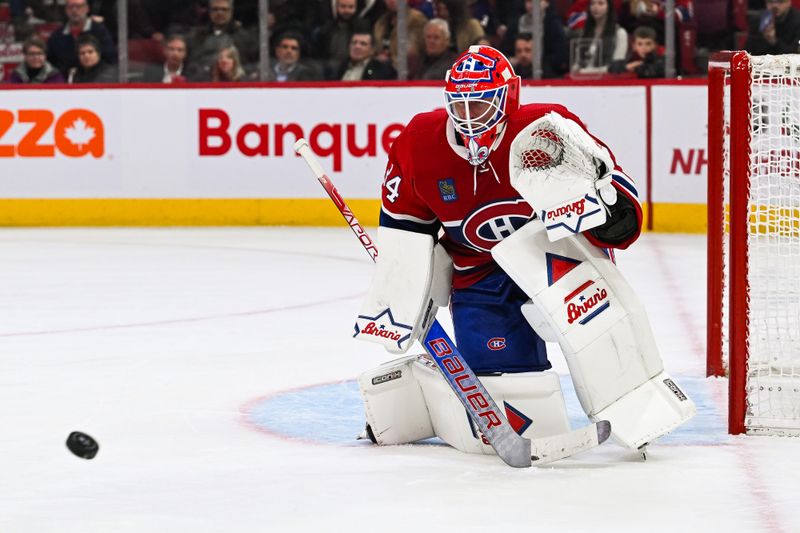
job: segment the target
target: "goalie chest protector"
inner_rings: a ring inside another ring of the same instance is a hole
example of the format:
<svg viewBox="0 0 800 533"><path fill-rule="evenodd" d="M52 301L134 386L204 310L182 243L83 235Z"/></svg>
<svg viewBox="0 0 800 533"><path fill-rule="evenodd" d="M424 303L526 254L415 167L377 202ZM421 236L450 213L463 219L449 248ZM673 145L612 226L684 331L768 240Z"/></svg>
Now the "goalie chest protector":
<svg viewBox="0 0 800 533"><path fill-rule="evenodd" d="M381 225L433 234L439 220L444 228L446 236L440 241L453 260L455 269L452 287L458 289L472 285L496 268L490 252L495 245L528 222L534 216L532 208L510 184L508 162L510 145L518 132L533 121L552 111L581 124L580 120L563 106L552 104L529 104L521 107L509 120L500 143L490 155L486 164L475 168L457 153L451 143L455 138L444 109L416 115L392 146L382 190L382 206Z"/></svg>

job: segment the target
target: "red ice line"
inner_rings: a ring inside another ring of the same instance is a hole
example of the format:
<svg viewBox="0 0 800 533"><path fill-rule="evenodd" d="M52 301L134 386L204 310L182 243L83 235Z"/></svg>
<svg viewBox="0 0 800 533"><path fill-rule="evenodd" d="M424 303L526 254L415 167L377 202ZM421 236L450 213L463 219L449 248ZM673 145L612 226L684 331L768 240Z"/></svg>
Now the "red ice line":
<svg viewBox="0 0 800 533"><path fill-rule="evenodd" d="M248 311L235 313L184 318L127 324L121 324L50 330L0 333L0 337L34 336L81 332L146 327L159 325L185 323L236 317L250 316L295 310L318 306L361 297L363 292L355 295L343 296L319 301L260 310Z"/></svg>

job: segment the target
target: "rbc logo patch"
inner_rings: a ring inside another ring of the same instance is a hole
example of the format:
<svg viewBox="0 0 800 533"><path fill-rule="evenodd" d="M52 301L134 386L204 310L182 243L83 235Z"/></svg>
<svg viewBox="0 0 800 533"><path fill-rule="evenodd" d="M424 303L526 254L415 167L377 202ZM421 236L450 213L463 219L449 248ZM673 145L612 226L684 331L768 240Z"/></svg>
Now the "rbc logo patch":
<svg viewBox="0 0 800 533"><path fill-rule="evenodd" d="M438 185L441 198L445 202L452 202L457 200L458 198L455 188L453 178L448 178L439 180Z"/></svg>
<svg viewBox="0 0 800 533"><path fill-rule="evenodd" d="M487 347L491 350L495 351L502 350L506 348L506 342L505 338L499 337L495 337L490 339L489 339L487 343Z"/></svg>

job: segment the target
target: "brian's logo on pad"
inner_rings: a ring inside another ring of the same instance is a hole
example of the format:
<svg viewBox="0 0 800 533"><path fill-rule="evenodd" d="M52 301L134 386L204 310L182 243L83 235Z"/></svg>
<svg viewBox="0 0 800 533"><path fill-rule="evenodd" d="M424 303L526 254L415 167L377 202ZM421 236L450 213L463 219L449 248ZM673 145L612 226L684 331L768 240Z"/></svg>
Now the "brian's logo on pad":
<svg viewBox="0 0 800 533"><path fill-rule="evenodd" d="M573 324L576 320L583 326L608 308L610 304L608 300L608 289L602 285L602 281L596 282L589 280L581 285L571 293L565 297L564 302L566 306L568 324Z"/></svg>
<svg viewBox="0 0 800 533"><path fill-rule="evenodd" d="M389 346L395 347L402 350L404 348L403 344L410 338L412 327L395 321L390 309L388 308L375 316L358 315L355 327L355 333L353 337L357 337L361 339Z"/></svg>
<svg viewBox="0 0 800 533"><path fill-rule="evenodd" d="M553 220L553 219L564 216L567 218L571 218L572 214L578 215L582 215L585 210L586 198L579 199L580 200L560 206L554 209L547 211L543 214L543 218L547 221Z"/></svg>
<svg viewBox="0 0 800 533"><path fill-rule="evenodd" d="M365 327L359 332L363 335L371 335L377 337L389 339L396 341L400 340L403 335L399 332L387 329L385 325L378 325L372 321L367 323Z"/></svg>
<svg viewBox="0 0 800 533"><path fill-rule="evenodd" d="M564 237L601 225L606 222L606 212L597 199L587 194L582 197L572 199L544 210L539 213L548 233L548 238L552 242Z"/></svg>
<svg viewBox="0 0 800 533"><path fill-rule="evenodd" d="M447 178L438 181L438 185L439 191L441 197L444 202L452 202L457 200L458 198L455 187L453 178Z"/></svg>

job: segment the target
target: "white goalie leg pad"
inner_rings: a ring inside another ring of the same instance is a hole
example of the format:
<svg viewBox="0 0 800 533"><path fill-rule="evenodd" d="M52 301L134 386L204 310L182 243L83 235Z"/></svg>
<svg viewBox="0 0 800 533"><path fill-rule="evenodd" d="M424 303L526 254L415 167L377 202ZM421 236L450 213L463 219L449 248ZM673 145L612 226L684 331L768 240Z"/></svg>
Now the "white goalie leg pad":
<svg viewBox="0 0 800 533"><path fill-rule="evenodd" d="M696 409L693 403L669 376L666 372L662 372L598 412L593 418L597 420L612 420L612 435L621 445L636 449L671 431L676 425L684 422L694 415Z"/></svg>
<svg viewBox="0 0 800 533"><path fill-rule="evenodd" d="M406 356L383 364L377 368L363 373L357 379L364 405L367 422L370 426L378 444L382 445L403 444L431 438L435 435L432 424L421 388L411 369L418 356Z"/></svg>
<svg viewBox="0 0 800 533"><path fill-rule="evenodd" d="M664 370L645 311L632 289L606 254L581 235L550 242L542 223L535 221L526 225L493 248L492 253L495 260L526 293L538 312L524 314L538 334L541 328L543 338L556 338L565 355L578 398L585 412L594 420L610 420L615 439L628 447L636 448L665 434L693 416L696 410L693 402L669 380L679 393L661 394L670 386L659 380ZM646 401L651 406L639 416L635 399ZM614 409L608 409L616 402L622 402ZM644 392L654 387L652 395Z"/></svg>
<svg viewBox="0 0 800 533"><path fill-rule="evenodd" d="M538 373L508 374L480 377L481 381L498 406L502 407L510 423L523 437L532 438L546 437L567 432L570 428L558 375L552 372ZM470 420L467 413L433 363L423 356L412 368L423 392L435 434L448 444L465 453L496 454L488 442Z"/></svg>
<svg viewBox="0 0 800 533"><path fill-rule="evenodd" d="M435 317L437 308L448 304L452 277L452 262L444 249L439 245L434 246L432 237L424 234L384 227L379 227L378 232L378 241L380 249L373 278L355 325L355 338L381 344L391 353L405 353L422 332L426 330Z"/></svg>

